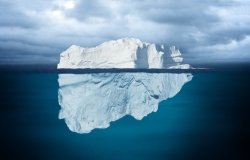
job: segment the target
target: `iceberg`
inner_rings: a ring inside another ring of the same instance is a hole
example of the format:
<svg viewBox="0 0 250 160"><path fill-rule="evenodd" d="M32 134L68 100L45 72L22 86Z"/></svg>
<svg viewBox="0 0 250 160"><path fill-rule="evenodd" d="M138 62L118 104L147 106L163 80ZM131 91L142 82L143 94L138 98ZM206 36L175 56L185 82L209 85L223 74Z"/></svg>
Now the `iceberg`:
<svg viewBox="0 0 250 160"><path fill-rule="evenodd" d="M58 98L61 109L59 113L59 119L64 119L69 129L74 132L81 133L88 133L97 128L106 128L110 126L110 122L115 121L127 115L131 116L140 121L144 117L153 112L156 112L158 108L158 104L162 101L175 96L180 91L184 84L192 80L192 73L146 73L138 72L134 73L120 72L118 73L97 73L75 74L59 74L58 81L59 85L58 94ZM182 60L176 56L176 61Z"/></svg>
<svg viewBox="0 0 250 160"><path fill-rule="evenodd" d="M183 60L182 56L179 50L174 47L176 46L167 47L164 45L160 45L151 43L143 42L141 40L133 38L124 38L122 39L114 40L105 42L95 47L91 48L84 48L79 46L73 45L71 46L60 54L60 61L56 68L61 69L73 69L96 68L142 68L146 69L150 68L161 69L189 69L191 65L187 64L182 64Z"/></svg>

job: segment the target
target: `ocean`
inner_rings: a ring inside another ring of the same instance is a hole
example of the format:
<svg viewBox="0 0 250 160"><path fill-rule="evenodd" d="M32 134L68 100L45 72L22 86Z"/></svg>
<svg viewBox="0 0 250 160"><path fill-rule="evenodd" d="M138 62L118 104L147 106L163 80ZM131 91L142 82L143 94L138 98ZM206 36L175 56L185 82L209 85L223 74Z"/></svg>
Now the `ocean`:
<svg viewBox="0 0 250 160"><path fill-rule="evenodd" d="M49 71L45 69L37 71L29 71L19 70L18 72L6 71L1 71L0 106L0 118L1 122L0 131L0 159L77 159L92 160L97 159L142 160L152 159L157 160L166 159L170 160L205 159L250 159L250 81L250 70L232 70L228 69L199 71L192 73L193 77L191 81L185 84L175 96L159 103L159 107L157 111L149 114L141 120L137 120L129 115L111 123L109 128L103 129L94 129L93 132L80 134L72 131L68 128L64 120L58 118L61 107L58 102L58 73Z"/></svg>

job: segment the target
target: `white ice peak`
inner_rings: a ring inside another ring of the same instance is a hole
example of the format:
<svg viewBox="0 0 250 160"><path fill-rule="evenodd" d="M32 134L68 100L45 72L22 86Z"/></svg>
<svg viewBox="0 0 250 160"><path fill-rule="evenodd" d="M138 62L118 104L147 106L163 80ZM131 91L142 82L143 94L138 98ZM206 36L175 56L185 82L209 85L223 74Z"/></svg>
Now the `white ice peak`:
<svg viewBox="0 0 250 160"><path fill-rule="evenodd" d="M180 51L173 46L169 49L163 45L159 45L147 43L135 38L125 38L121 39L110 41L105 42L95 47L91 48L83 48L79 46L73 45L66 50L61 53L60 58L60 62L56 68L68 68L72 69L79 68L174 68L187 69L191 67L187 64L180 64L183 60Z"/></svg>

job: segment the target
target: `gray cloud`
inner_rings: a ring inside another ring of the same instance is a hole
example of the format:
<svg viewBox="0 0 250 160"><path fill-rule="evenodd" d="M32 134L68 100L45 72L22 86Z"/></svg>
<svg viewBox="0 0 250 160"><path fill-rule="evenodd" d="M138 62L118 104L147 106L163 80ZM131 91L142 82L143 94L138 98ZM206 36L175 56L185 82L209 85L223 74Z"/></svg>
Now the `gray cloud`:
<svg viewBox="0 0 250 160"><path fill-rule="evenodd" d="M194 25L199 26L204 24L205 23L207 24L218 20L216 16L217 15L212 14L208 12L208 8L215 5L215 6L220 5L220 1L209 1L205 0L201 2L202 1L197 1L195 0L191 1L187 0L177 1L179 2L171 1L156 0L154 4L152 1L146 1L142 4L143 3L133 3L133 1L130 2L126 9L129 10L130 7L130 14L135 14L145 19L151 20L156 22L158 23L162 23L174 25L179 25L183 26L188 25Z"/></svg>
<svg viewBox="0 0 250 160"><path fill-rule="evenodd" d="M71 10L65 11L66 16L68 16L72 18L75 18L81 21L88 20L86 19L93 18L102 18L107 19L113 16L110 10L106 5L105 7L105 1L99 0L91 1L87 1L85 0L81 1L77 0L75 3L75 8Z"/></svg>
<svg viewBox="0 0 250 160"><path fill-rule="evenodd" d="M7 1L1 1L0 4L0 26L3 27L21 27L28 28L35 27L36 25L32 19L32 17L30 17L27 15L21 10L16 9L15 6Z"/></svg>
<svg viewBox="0 0 250 160"><path fill-rule="evenodd" d="M91 1L83 0L54 0L50 1L38 0L35 3L28 0L15 0L11 1L3 0L0 3L0 63L57 63L59 57L59 53L70 45L75 44L88 47L97 45L107 40L116 39L124 37L135 37L145 41L156 43L164 43L170 45L175 45L179 47L188 61L192 62L196 61L222 59L250 59L249 46L250 40L250 25L249 12L250 3L243 0L206 0L202 1L194 0L183 0L179 1L163 0L157 0L153 1L147 0L142 1L124 0L95 0Z"/></svg>

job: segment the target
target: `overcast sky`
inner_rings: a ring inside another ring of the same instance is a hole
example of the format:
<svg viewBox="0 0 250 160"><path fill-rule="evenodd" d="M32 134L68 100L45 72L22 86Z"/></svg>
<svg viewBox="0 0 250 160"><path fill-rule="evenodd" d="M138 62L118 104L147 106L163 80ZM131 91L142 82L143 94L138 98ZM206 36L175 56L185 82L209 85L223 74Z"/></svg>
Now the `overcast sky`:
<svg viewBox="0 0 250 160"><path fill-rule="evenodd" d="M169 0L10 0L0 0L0 63L58 63L60 52L73 44L89 47L97 45L105 41L118 39L124 37L135 37L147 42L158 43L163 43L169 45L176 45L181 51L186 59L191 62L234 61L250 61L250 0L181 0L177 1Z"/></svg>

